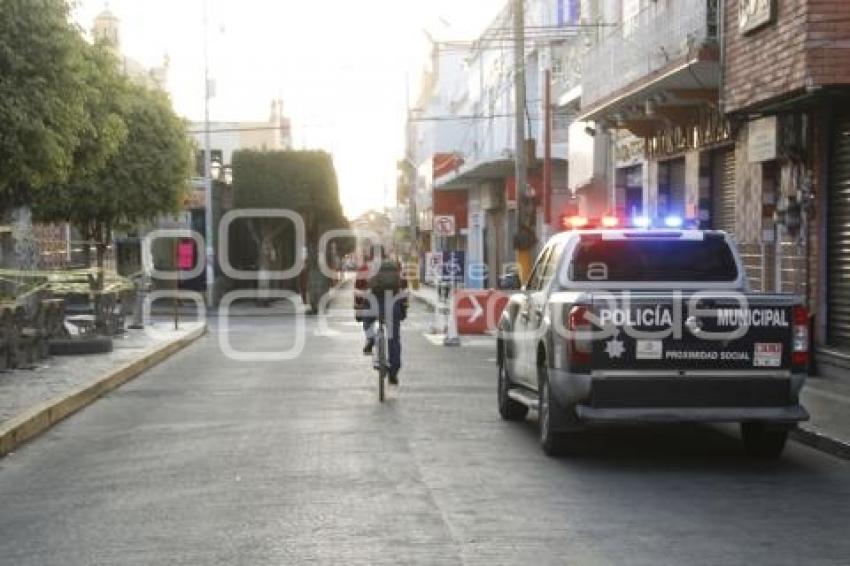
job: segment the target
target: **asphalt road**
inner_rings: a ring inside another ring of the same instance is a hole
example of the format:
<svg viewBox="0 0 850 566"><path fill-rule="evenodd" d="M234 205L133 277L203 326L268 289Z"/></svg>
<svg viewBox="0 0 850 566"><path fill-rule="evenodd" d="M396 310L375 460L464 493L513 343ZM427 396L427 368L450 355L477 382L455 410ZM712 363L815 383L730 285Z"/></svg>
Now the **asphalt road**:
<svg viewBox="0 0 850 566"><path fill-rule="evenodd" d="M305 353L292 361L238 361L222 354L220 319L210 335L135 381L121 388L0 462L0 565L188 564L209 565L330 563L353 564L766 564L846 564L850 555L850 465L793 443L779 463L761 463L745 459L737 436L711 427L639 428L584 435L578 454L556 460L545 457L537 446L534 417L520 424L502 423L496 409L493 349L474 345L450 350L430 343L419 329L406 329L402 385L383 406L376 402L376 381L368 359L360 355L361 338L346 309L338 322L323 330L315 319L305 322ZM226 336L234 348L281 351L294 343L295 317L230 319ZM424 324L428 315L417 310L410 321Z"/></svg>

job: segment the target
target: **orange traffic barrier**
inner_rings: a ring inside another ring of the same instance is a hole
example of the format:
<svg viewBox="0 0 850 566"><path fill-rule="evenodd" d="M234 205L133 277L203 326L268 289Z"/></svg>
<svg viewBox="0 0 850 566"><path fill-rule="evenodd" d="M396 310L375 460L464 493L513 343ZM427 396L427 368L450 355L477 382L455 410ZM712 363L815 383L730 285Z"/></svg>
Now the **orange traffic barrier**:
<svg viewBox="0 0 850 566"><path fill-rule="evenodd" d="M509 301L510 295L502 291L490 290L458 290L453 294L454 310L458 332L462 335L482 335L497 329L502 312Z"/></svg>

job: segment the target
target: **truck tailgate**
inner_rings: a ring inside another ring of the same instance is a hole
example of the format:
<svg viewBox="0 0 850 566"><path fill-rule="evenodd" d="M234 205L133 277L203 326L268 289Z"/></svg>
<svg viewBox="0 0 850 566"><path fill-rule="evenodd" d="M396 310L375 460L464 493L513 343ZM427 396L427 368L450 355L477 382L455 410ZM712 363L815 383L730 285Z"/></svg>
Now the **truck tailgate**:
<svg viewBox="0 0 850 566"><path fill-rule="evenodd" d="M609 296L602 300L594 299L593 308L597 328L604 330L603 338L593 341L592 370L650 371L657 373L692 371L733 372L760 370L790 370L794 307L795 302L787 297L766 295L746 295L746 304L726 298L703 298L691 304L688 298L670 294L632 295L627 296Z"/></svg>

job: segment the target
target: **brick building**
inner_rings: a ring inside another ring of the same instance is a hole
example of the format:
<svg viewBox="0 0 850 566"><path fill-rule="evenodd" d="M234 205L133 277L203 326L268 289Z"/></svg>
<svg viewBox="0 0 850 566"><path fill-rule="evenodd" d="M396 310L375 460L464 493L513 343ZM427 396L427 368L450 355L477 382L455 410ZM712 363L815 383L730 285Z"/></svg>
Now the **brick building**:
<svg viewBox="0 0 850 566"><path fill-rule="evenodd" d="M744 250L750 282L756 290L796 292L806 297L811 312L820 372L845 374L850 364L850 3L843 0L726 0L723 21L723 77L720 104L730 122L735 141L736 187L734 230Z"/></svg>

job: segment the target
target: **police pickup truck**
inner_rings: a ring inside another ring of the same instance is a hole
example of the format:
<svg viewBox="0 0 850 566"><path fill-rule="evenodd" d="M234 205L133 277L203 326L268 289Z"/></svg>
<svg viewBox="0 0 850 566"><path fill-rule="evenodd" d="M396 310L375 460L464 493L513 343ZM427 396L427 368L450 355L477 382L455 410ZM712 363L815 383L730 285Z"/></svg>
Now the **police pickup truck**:
<svg viewBox="0 0 850 566"><path fill-rule="evenodd" d="M569 432L591 425L627 423L740 423L746 451L755 457L774 458L782 453L790 428L809 416L798 400L808 367L809 337L808 314L795 295L750 293L737 246L723 233L709 230L573 230L553 236L539 255L526 286L512 297L500 318L498 338L498 407L505 420L523 420L531 407L538 412L541 448L549 455L560 453Z"/></svg>

